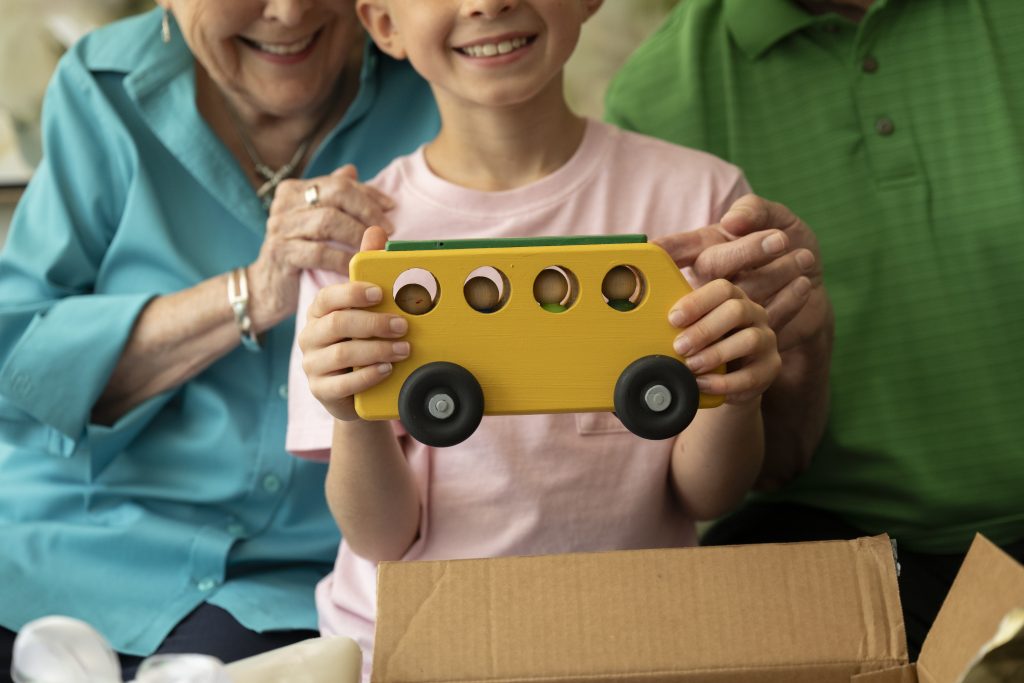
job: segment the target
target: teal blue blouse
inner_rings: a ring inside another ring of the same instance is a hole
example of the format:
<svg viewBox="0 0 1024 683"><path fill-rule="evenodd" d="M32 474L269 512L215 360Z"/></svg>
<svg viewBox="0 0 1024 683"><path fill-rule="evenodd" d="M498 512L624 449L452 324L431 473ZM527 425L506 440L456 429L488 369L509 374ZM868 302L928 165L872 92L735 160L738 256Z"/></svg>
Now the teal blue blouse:
<svg viewBox="0 0 1024 683"><path fill-rule="evenodd" d="M159 39L159 15L154 12L101 29L79 42L63 59L49 87L44 108L44 158L17 209L0 264L0 625L15 630L33 618L55 613L81 618L96 626L122 653L150 654L179 620L205 600L230 611L242 624L254 630L316 628L313 584L330 570L340 538L323 498L325 466L291 457L284 450L288 356L294 330L291 320L268 332L259 354L237 348L186 384L144 402L110 428L90 423L91 408L103 389L141 310L152 297L181 290L257 258L267 215L238 164L196 111L193 59L177 32L168 46ZM437 133L438 117L429 89L405 63L394 62L368 45L359 94L347 114L312 157L306 175L319 176L351 161L365 178Z"/></svg>

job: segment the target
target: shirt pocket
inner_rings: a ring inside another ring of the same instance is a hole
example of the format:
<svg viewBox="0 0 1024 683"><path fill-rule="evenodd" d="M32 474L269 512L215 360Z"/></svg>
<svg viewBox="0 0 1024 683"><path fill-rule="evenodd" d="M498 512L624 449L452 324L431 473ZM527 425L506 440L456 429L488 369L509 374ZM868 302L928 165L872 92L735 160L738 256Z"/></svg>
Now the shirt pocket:
<svg viewBox="0 0 1024 683"><path fill-rule="evenodd" d="M579 434L583 436L592 435L625 434L630 433L614 413L602 412L575 413L576 428Z"/></svg>

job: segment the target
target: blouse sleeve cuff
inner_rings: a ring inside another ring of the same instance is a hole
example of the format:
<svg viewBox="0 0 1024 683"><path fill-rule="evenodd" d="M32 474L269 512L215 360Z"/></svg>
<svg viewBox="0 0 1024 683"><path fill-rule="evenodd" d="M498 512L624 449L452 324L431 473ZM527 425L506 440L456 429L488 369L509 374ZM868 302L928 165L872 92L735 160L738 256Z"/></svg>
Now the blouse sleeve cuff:
<svg viewBox="0 0 1024 683"><path fill-rule="evenodd" d="M89 295L66 297L45 311L37 314L0 369L0 392L27 414L57 430L70 439L77 440L83 435L95 402L102 393L131 333L138 315L154 295L150 294L128 295Z"/></svg>

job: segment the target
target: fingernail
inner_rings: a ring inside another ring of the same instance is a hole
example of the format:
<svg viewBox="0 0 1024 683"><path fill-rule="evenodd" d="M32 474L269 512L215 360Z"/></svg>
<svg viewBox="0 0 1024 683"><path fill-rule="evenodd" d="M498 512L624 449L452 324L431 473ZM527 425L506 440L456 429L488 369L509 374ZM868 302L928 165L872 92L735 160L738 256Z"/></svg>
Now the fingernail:
<svg viewBox="0 0 1024 683"><path fill-rule="evenodd" d="M403 317L394 317L389 322L389 326L392 332L400 334L404 334L408 329L408 323Z"/></svg>
<svg viewBox="0 0 1024 683"><path fill-rule="evenodd" d="M368 302L373 303L381 301L382 297L382 292L381 288L376 286L372 286L365 290L365 296Z"/></svg>
<svg viewBox="0 0 1024 683"><path fill-rule="evenodd" d="M773 234L762 241L762 249L768 254L775 254L781 252L785 247L785 241L780 234Z"/></svg>
<svg viewBox="0 0 1024 683"><path fill-rule="evenodd" d="M800 251L796 256L797 263L803 271L808 271L815 265L815 258L809 251Z"/></svg>
<svg viewBox="0 0 1024 683"><path fill-rule="evenodd" d="M397 342L393 344L392 348L395 355L403 357L408 356L410 351L410 343L402 341L404 342Z"/></svg>
<svg viewBox="0 0 1024 683"><path fill-rule="evenodd" d="M389 374L392 370L392 363L379 363L376 367L380 375L384 375Z"/></svg>
<svg viewBox="0 0 1024 683"><path fill-rule="evenodd" d="M684 320L684 315L679 309L675 309L670 312L668 318L671 325L678 327L682 327Z"/></svg>
<svg viewBox="0 0 1024 683"><path fill-rule="evenodd" d="M674 342L673 347L676 353L682 356L686 355L692 347L692 343L688 337L684 334L677 337Z"/></svg>
<svg viewBox="0 0 1024 683"><path fill-rule="evenodd" d="M801 297L807 295L810 291L812 286L810 280L802 277L798 279L794 285L794 289L797 295Z"/></svg>
<svg viewBox="0 0 1024 683"><path fill-rule="evenodd" d="M684 360L685 364L691 372L697 373L705 369L704 367L705 363L705 358L702 354L698 354Z"/></svg>
<svg viewBox="0 0 1024 683"><path fill-rule="evenodd" d="M709 391L712 388L711 385L713 381L709 376L704 375L695 377L698 388L703 392Z"/></svg>

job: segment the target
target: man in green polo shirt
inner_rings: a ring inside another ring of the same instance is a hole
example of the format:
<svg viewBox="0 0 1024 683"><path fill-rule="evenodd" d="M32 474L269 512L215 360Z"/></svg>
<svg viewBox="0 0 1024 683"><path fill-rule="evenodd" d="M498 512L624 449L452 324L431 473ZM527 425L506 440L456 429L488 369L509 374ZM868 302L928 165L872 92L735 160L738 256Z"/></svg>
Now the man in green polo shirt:
<svg viewBox="0 0 1024 683"><path fill-rule="evenodd" d="M710 532L713 542L795 540L887 532L899 541L903 571L901 586L912 652L917 650L976 531L1024 559L1024 228L1024 4L1021 0L836 0L684 0L661 28L631 59L610 87L607 103L610 120L624 127L713 152L740 166L760 195L786 204L817 232L827 288L836 313L828 425L807 471Z"/></svg>

